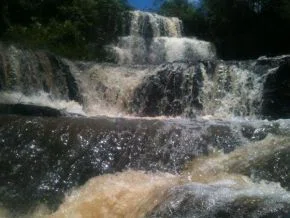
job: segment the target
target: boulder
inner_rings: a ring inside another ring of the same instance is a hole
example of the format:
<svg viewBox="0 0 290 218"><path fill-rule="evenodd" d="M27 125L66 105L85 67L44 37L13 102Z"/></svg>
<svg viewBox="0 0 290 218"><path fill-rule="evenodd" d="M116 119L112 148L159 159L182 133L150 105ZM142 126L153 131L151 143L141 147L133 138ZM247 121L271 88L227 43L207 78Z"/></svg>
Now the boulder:
<svg viewBox="0 0 290 218"><path fill-rule="evenodd" d="M203 85L203 78L202 71L205 67L208 73L210 72L215 64L212 62L200 62L188 63L176 62L162 65L157 69L155 74L146 78L144 81L135 91L131 107L133 112L141 116L157 116L161 115L172 116L184 115L190 117L194 117L196 109L198 111L202 110L202 105L199 99L199 94Z"/></svg>
<svg viewBox="0 0 290 218"><path fill-rule="evenodd" d="M278 60L280 61L274 59L275 62L279 64L276 70L270 73L267 77L264 84L263 97L262 107L261 111L261 115L269 119L290 118L290 106L289 108L290 102L290 56L285 57Z"/></svg>
<svg viewBox="0 0 290 218"><path fill-rule="evenodd" d="M7 115L14 114L28 116L38 116L51 117L70 116L82 116L79 114L75 114L66 112L66 111L53 108L45 106L32 105L26 104L22 104L18 103L20 104L0 104L0 115Z"/></svg>

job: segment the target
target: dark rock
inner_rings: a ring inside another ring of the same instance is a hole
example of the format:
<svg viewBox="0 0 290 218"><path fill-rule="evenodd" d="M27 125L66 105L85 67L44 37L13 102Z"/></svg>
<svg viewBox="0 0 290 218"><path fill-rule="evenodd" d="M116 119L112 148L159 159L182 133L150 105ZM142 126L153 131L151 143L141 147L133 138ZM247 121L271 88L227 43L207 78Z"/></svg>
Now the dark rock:
<svg viewBox="0 0 290 218"><path fill-rule="evenodd" d="M269 128L268 126L256 128L252 126L247 125L243 125L245 126L242 126L241 132L244 137L252 141L256 141L263 140L267 136L269 132L272 132Z"/></svg>
<svg viewBox="0 0 290 218"><path fill-rule="evenodd" d="M244 137L248 139L252 139L253 135L254 135L255 129L253 126L250 126L244 125L241 130L241 132Z"/></svg>
<svg viewBox="0 0 290 218"><path fill-rule="evenodd" d="M202 105L198 97L203 84L202 67L208 68L211 73L214 63L208 63L199 62L197 63L178 63L164 64L157 70L155 75L149 76L135 91L132 104L132 112L142 116L153 116L164 115L171 116L184 115L194 117L195 111L199 111L202 109Z"/></svg>
<svg viewBox="0 0 290 218"><path fill-rule="evenodd" d="M0 91L4 88L6 84L5 85L6 80L5 67L6 69L5 62L4 58L5 58L0 52Z"/></svg>
<svg viewBox="0 0 290 218"><path fill-rule="evenodd" d="M222 102L223 97L227 95L235 95L233 88L238 85L233 83L246 82L234 80L228 75L224 81L214 80L220 72L218 66L233 67L251 72L248 76L248 80L244 88L257 91L255 85L263 85L262 102L258 96L254 99L243 99L243 105L238 105L233 110L234 115L241 115L239 110L243 107L242 115L254 115L271 119L286 118L290 117L290 82L290 56L279 56L270 58L262 57L257 60L241 61L207 61L184 63L186 62L178 62L160 65L155 71L154 75L148 77L136 88L131 105L131 112L135 113L141 116L157 116L161 115L174 116L181 115L191 117L201 114L204 106L207 106L202 104L202 89L204 85L203 73L206 73L210 80L217 88L217 90L213 89L213 93L208 93L208 95L212 95ZM248 96L242 96L244 98Z"/></svg>
<svg viewBox="0 0 290 218"><path fill-rule="evenodd" d="M82 103L81 93L80 95L78 85L73 75L72 74L69 64L64 60L59 57L49 53L47 56L50 61L53 70L52 71L54 75L55 79L55 84L59 87L63 86L64 90L64 91L63 95L68 97L69 100L74 100L77 102Z"/></svg>
<svg viewBox="0 0 290 218"><path fill-rule="evenodd" d="M267 67L269 70L269 68L273 68L277 67L286 62L290 59L290 55L284 55L282 56L270 57L266 57L264 56L257 59L256 64L256 68L261 68L263 66Z"/></svg>
<svg viewBox="0 0 290 218"><path fill-rule="evenodd" d="M24 104L0 104L0 115L5 115L14 114L28 116L38 116L51 117L70 116L80 116L82 115L69 113L58 109L52 108L45 106L32 105Z"/></svg>
<svg viewBox="0 0 290 218"><path fill-rule="evenodd" d="M64 114L60 111L49 107L32 105L20 104L0 104L0 114L15 114L29 116L40 116L57 117L61 116Z"/></svg>
<svg viewBox="0 0 290 218"><path fill-rule="evenodd" d="M289 191L290 189L290 173L289 175L290 169L290 151L288 148L288 151L280 152L273 153L269 158L266 158L259 162L252 165L251 165L249 169L247 169L248 173L247 174L248 176L252 176L257 180L265 180L280 183L282 187L283 187Z"/></svg>
<svg viewBox="0 0 290 218"><path fill-rule="evenodd" d="M262 115L267 118L275 119L284 118L290 118L290 106L289 108L290 102L290 58L286 58L281 60L279 68L275 71L273 73L269 74L265 82L264 87L263 94Z"/></svg>
<svg viewBox="0 0 290 218"><path fill-rule="evenodd" d="M215 124L217 125L212 125L207 128L206 133L203 137L206 142L214 148L217 148L222 150L226 153L228 153L234 150L237 146L241 144L240 138L235 134L230 125L220 124Z"/></svg>
<svg viewBox="0 0 290 218"><path fill-rule="evenodd" d="M5 46L0 43L0 91L15 91L20 92L25 95L34 95L39 92L44 92L48 93L53 97L66 100L73 100L82 103L82 99L79 88L71 68L70 62L48 52L42 51L36 51L21 49L11 46Z"/></svg>

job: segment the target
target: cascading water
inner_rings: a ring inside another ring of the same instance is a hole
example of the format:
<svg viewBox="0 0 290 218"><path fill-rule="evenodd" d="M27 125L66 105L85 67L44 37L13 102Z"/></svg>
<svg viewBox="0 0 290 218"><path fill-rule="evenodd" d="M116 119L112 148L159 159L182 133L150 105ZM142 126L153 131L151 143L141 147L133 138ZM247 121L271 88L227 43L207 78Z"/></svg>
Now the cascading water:
<svg viewBox="0 0 290 218"><path fill-rule="evenodd" d="M130 14L127 33L113 46L108 46L113 50L119 64L84 62L73 62L42 51L35 52L4 45L0 45L0 217L48 217L52 218L65 217L79 218L96 217L175 217L227 218L232 217L277 217L288 218L290 214L290 130L289 89L290 56L284 56L246 61L224 61L216 59L211 44L197 39L182 38L182 22L176 18L168 18L145 12L135 11Z"/></svg>
<svg viewBox="0 0 290 218"><path fill-rule="evenodd" d="M132 11L131 14L130 29L129 34L133 36L137 36L144 37L148 36L153 37L159 37L163 36L174 37L181 37L182 33L182 22L177 18L172 18L164 17L159 15L146 12L136 11Z"/></svg>
<svg viewBox="0 0 290 218"><path fill-rule="evenodd" d="M215 53L213 45L211 43L193 38L182 38L182 22L177 18L168 18L155 14L137 11L135 11L130 14L130 29L127 36L120 37L118 44L110 47L115 58L119 64L159 64L165 62L180 61L190 60L188 61L199 60L210 60L215 58Z"/></svg>
<svg viewBox="0 0 290 218"><path fill-rule="evenodd" d="M219 63L216 67L216 71L213 75L209 75L205 72L203 73L204 83L201 93L200 99L203 105L203 114L207 115L211 115L215 117L222 118L233 116L248 117L254 117L260 114L263 90L263 86L265 81L265 75L261 76L254 72L253 69L248 69L238 65L239 64L223 63Z"/></svg>

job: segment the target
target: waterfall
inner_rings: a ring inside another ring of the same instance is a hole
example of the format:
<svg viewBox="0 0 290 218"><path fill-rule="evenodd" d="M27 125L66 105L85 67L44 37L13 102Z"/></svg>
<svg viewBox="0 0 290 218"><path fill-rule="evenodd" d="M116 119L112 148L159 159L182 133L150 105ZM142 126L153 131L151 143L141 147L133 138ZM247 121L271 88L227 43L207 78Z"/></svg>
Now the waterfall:
<svg viewBox="0 0 290 218"><path fill-rule="evenodd" d="M46 52L36 52L19 49L13 46L2 46L0 54L1 65L0 70L0 104L9 104L22 103L53 107L62 110L75 113L85 114L89 116L103 115L112 116L130 116L134 115L141 116L183 116L187 117L204 116L211 116L217 118L225 118L244 117L251 118L267 116L280 116L277 112L271 110L271 102L275 99L283 110L279 114L289 114L287 107L287 95L279 96L288 91L270 91L277 89L281 85L280 89L287 90L287 83L282 81L287 75L289 56L282 56L274 59L268 58L262 58L258 60L246 61L225 61L219 60L164 63L160 65L136 65L132 66L83 62L74 62L58 57ZM170 42L170 46L179 46L174 42ZM278 80L273 78L281 78L281 82L270 82ZM178 52L174 52L177 58L181 56ZM278 74L284 74L279 77Z"/></svg>
<svg viewBox="0 0 290 218"><path fill-rule="evenodd" d="M287 96L279 96L282 91L271 92L273 84L269 81L276 81L272 77L281 72L287 71L287 66L288 55L275 58L264 58L248 61L224 61L216 59L210 43L195 39L182 37L182 22L176 18L169 18L146 12L134 11L129 14L127 36L120 36L118 43L119 47L113 46L118 52L119 64L111 64L87 62L73 62L46 52L40 51L35 52L1 44L0 49L0 104L22 103L53 107L61 110L93 116L99 115L114 116L179 116L192 117L199 116L221 118L230 118L238 117L247 118L279 116L276 112L270 109L274 97L283 110L279 113L288 115L287 106L283 106L287 100ZM138 64L140 65L126 65L125 63ZM286 83L282 88L287 89Z"/></svg>
<svg viewBox="0 0 290 218"><path fill-rule="evenodd" d="M209 115L219 118L232 116L233 117L253 117L261 115L261 110L263 87L266 75L260 75L252 69L248 69L242 66L244 63L226 63L222 62L216 65L216 72L212 75L208 75L207 73L203 73L204 83L201 93L200 99L203 106L202 114ZM247 66L256 65L256 62L246 62Z"/></svg>
<svg viewBox="0 0 290 218"><path fill-rule="evenodd" d="M93 61L71 61L45 51L34 51L0 43L0 218L59 218L72 217L83 218L130 217L134 218L151 217L179 218L184 217L221 218L238 218L251 217L256 218L275 217L288 218L290 214L290 97L290 56L262 57L256 60L226 61L217 59L212 43L193 38L182 37L182 22L177 18L170 18L147 12L131 11L124 32L115 44L106 46L118 63L97 63Z"/></svg>
<svg viewBox="0 0 290 218"><path fill-rule="evenodd" d="M175 116L179 115L187 117L202 116L211 116L217 118L233 118L237 117L246 118L253 118L262 117L264 108L263 103L265 100L264 91L266 82L277 72L281 63L270 59L266 60L270 63L266 64L258 60L246 61L224 61L220 60L212 62L210 61L206 62L204 61L188 63L172 63L164 64L158 67L153 75L148 75L136 89L132 103L132 111L137 114L143 116L159 116L164 114L170 116ZM281 57L280 62L286 62L290 57Z"/></svg>
<svg viewBox="0 0 290 218"><path fill-rule="evenodd" d="M0 88L5 91L18 91L28 95L33 94L38 91L41 91L49 93L54 97L70 100L80 101L80 97L78 92L78 88L73 75L71 73L69 64L56 56L46 52L34 52L17 48L13 46L8 47L0 44L0 58L1 68L0 73L2 78Z"/></svg>
<svg viewBox="0 0 290 218"><path fill-rule="evenodd" d="M129 15L130 30L127 36L120 37L118 43L109 47L118 64L159 64L165 62L181 61L190 60L190 61L197 60L210 60L215 59L215 51L214 47L211 43L193 38L182 38L182 22L177 18L170 18L146 12L134 11Z"/></svg>
<svg viewBox="0 0 290 218"><path fill-rule="evenodd" d="M130 15L130 28L129 35L134 36L138 36L143 38L152 37L159 37L163 36L172 37L181 37L182 35L182 29L183 29L181 20L177 18L170 18L146 12L137 11L133 11Z"/></svg>

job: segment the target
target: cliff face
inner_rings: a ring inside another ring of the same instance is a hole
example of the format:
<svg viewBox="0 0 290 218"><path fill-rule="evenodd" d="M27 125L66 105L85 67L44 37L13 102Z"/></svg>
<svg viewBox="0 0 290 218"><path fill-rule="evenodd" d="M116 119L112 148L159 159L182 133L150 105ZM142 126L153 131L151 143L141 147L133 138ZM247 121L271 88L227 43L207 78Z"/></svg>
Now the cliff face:
<svg viewBox="0 0 290 218"><path fill-rule="evenodd" d="M264 84L262 109L261 113L265 116L269 118L275 119L284 118L290 118L290 107L289 109L290 101L290 56L283 56L275 58L266 60L264 60L266 65L273 65L276 67L268 76Z"/></svg>
<svg viewBox="0 0 290 218"><path fill-rule="evenodd" d="M60 99L78 101L76 102L81 102L81 96L69 63L63 59L48 52L38 51L32 51L19 49L13 46L8 46L0 45L0 91L10 91L19 92L25 95L32 95L38 92L42 92L49 93L52 97Z"/></svg>

